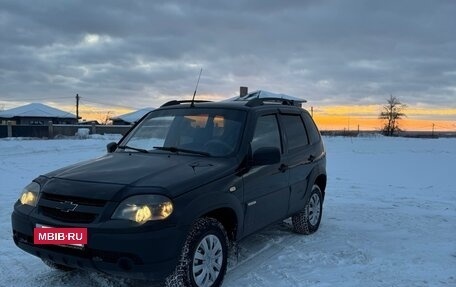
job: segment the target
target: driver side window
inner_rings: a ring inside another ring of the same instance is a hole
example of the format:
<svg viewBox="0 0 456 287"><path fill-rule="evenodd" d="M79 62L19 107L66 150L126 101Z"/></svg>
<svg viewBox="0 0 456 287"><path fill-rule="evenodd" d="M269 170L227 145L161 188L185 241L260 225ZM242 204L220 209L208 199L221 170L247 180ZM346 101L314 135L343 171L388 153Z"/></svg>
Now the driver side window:
<svg viewBox="0 0 456 287"><path fill-rule="evenodd" d="M279 128L276 115L266 115L258 118L255 129L254 135L252 140L251 145L252 154L260 148L265 147L277 147L282 152L282 148Z"/></svg>

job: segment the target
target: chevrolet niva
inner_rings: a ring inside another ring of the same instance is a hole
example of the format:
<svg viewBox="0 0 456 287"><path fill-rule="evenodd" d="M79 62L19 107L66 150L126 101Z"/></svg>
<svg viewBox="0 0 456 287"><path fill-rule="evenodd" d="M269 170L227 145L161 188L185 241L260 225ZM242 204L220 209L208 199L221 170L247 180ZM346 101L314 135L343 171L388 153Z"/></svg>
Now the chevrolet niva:
<svg viewBox="0 0 456 287"><path fill-rule="evenodd" d="M311 234L319 228L326 185L326 160L324 146L319 132L310 115L291 99L254 97L250 96L227 102L171 101L146 115L117 143L107 144L108 153L102 157L63 168L38 177L24 189L12 212L12 225L14 241L19 248L42 259L47 265L60 270L84 269L127 277L163 281L169 286L220 286L226 273L229 242L235 242L273 223L291 217L294 231L303 234ZM83 245L34 245L34 229L39 227L82 227L87 229L87 243Z"/></svg>

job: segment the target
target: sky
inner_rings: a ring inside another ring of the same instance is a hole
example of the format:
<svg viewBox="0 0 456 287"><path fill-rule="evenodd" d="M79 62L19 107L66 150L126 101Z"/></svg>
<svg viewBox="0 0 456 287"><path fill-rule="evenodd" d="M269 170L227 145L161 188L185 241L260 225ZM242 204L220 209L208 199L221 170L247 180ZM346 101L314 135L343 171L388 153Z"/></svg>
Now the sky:
<svg viewBox="0 0 456 287"><path fill-rule="evenodd" d="M261 89L308 99L305 108L313 107L316 121L324 128L373 128L382 124L377 119L382 106L392 94L408 106L404 123L411 129L430 129L433 122L438 129L456 131L456 1L447 0L373 1L350 0L250 1L73 1L1 0L0 8L0 109L7 109L30 102L42 102L74 113L75 95L81 95L81 115L86 119L116 115L145 107L157 107L171 99L191 99L201 67L203 71L196 98L219 100L239 94L239 86L248 86L250 91Z"/></svg>

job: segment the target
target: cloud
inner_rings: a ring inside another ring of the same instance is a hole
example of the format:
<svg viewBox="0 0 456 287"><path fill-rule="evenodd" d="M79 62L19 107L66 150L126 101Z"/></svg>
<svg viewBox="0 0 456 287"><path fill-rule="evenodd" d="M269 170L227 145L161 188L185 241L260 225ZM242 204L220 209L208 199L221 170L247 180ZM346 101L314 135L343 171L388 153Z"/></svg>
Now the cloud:
<svg viewBox="0 0 456 287"><path fill-rule="evenodd" d="M77 92L84 99L133 107L156 106L170 99L191 97L200 67L203 71L199 92L203 95L233 96L241 85L247 85L251 89L264 89L306 98L316 106L321 105L380 104L392 93L409 105L424 105L432 107L456 107L456 39L453 34L456 23L456 3L452 1L363 1L359 0L295 1L95 1L14 1L2 1L0 12L0 100L9 101L59 99L68 104Z"/></svg>

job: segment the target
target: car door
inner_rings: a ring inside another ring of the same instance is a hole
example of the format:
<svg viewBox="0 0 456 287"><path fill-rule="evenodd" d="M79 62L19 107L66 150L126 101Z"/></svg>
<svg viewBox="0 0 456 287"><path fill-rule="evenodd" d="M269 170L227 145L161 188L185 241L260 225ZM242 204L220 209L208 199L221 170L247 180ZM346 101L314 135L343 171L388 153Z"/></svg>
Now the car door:
<svg viewBox="0 0 456 287"><path fill-rule="evenodd" d="M305 197L306 192L309 182L309 178L315 157L312 153L313 150L309 140L305 125L300 113L298 112L287 111L280 114L280 124L285 136L284 145L285 149L283 159L284 168L288 169L289 174L290 196L290 205L288 214L292 214L300 210L304 207Z"/></svg>
<svg viewBox="0 0 456 287"><path fill-rule="evenodd" d="M246 235L255 231L269 224L285 217L288 210L289 191L288 182L288 172L281 169L282 161L275 164L251 167L249 171L243 175L244 185L245 218L244 225L244 234ZM260 148L265 147L277 147L283 153L281 132L279 126L276 114L263 114L257 118L255 129L251 142L251 155Z"/></svg>

